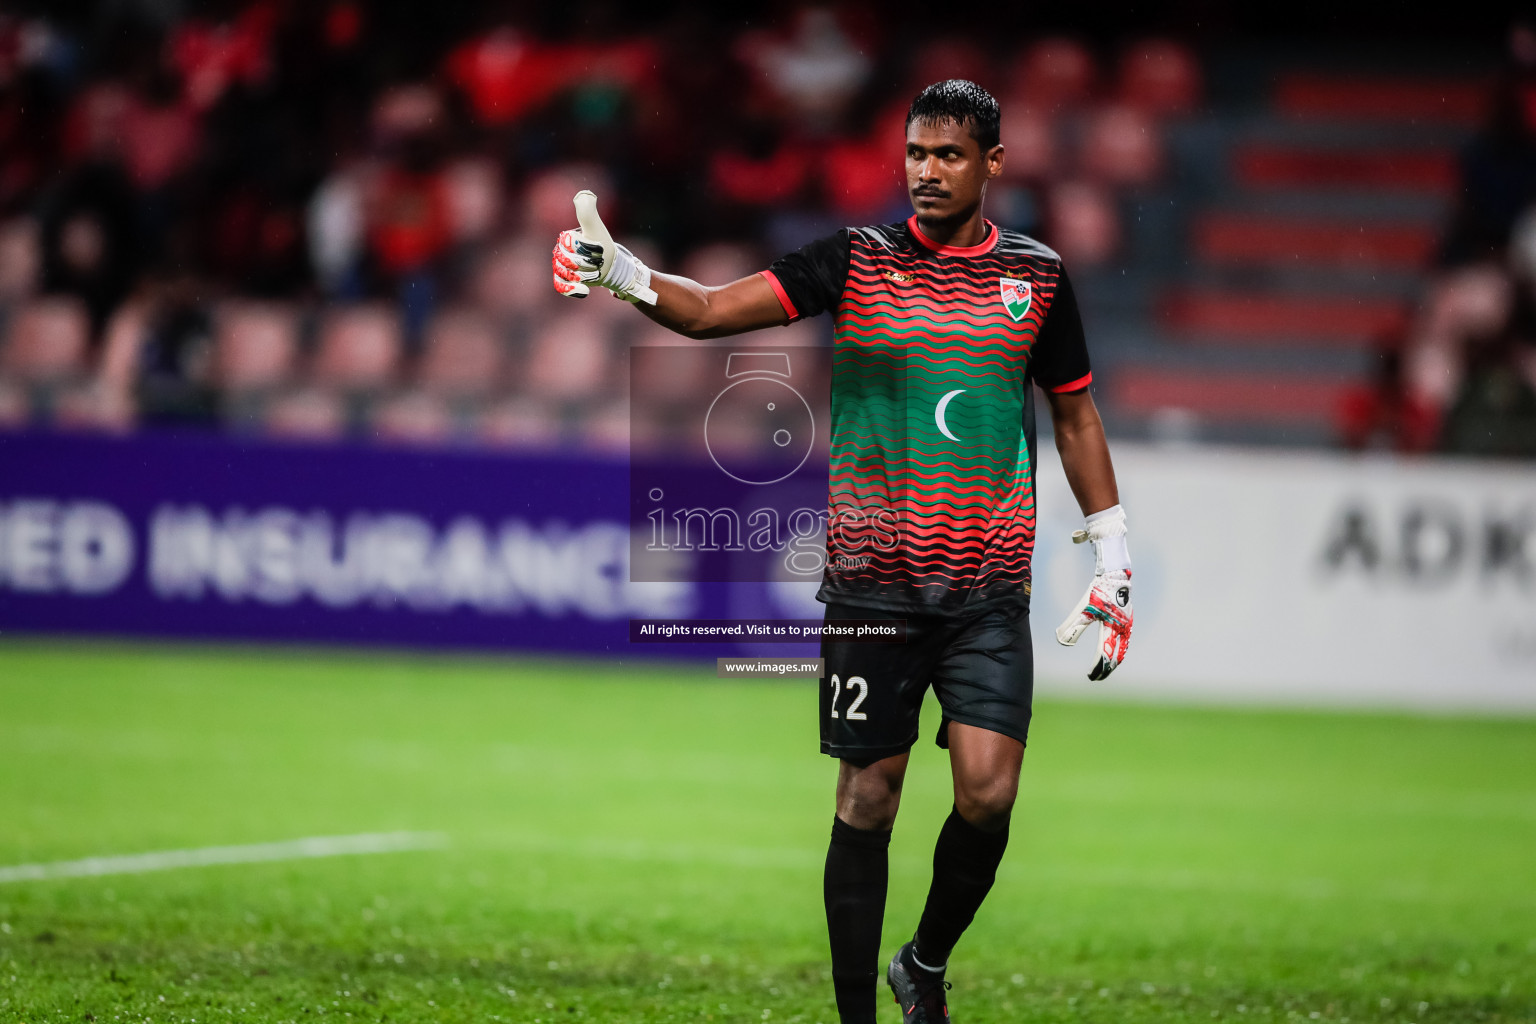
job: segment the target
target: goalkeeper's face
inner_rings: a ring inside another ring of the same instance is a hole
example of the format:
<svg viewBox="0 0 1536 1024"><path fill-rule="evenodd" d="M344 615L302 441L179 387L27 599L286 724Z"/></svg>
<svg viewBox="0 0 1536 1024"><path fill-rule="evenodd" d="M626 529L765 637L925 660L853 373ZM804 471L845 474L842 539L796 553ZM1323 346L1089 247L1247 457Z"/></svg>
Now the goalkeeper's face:
<svg viewBox="0 0 1536 1024"><path fill-rule="evenodd" d="M908 192L920 222L935 223L965 221L980 208L987 182L1002 172L1004 147L997 145L984 153L965 125L950 120L928 125L914 120L907 129L905 168Z"/></svg>

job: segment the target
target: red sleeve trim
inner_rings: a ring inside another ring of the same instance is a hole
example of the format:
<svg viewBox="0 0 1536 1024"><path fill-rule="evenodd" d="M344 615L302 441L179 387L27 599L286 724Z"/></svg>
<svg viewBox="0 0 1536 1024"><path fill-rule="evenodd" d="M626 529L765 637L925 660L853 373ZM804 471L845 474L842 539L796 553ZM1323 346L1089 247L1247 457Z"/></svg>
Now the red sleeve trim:
<svg viewBox="0 0 1536 1024"><path fill-rule="evenodd" d="M761 276L765 278L772 288L782 308L791 321L799 317L798 311L777 277L771 270L764 270L759 272Z"/></svg>
<svg viewBox="0 0 1536 1024"><path fill-rule="evenodd" d="M1089 385L1092 381L1092 372L1089 373L1073 381L1060 385L1048 388L1049 393L1066 393L1083 389Z"/></svg>

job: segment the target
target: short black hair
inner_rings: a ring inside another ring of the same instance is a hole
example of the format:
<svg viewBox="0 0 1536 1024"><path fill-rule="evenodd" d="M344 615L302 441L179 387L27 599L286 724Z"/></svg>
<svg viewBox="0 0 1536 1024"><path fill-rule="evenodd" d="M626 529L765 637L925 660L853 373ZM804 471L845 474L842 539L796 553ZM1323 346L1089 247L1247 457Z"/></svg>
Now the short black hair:
<svg viewBox="0 0 1536 1024"><path fill-rule="evenodd" d="M1000 140L1000 108L997 100L985 89L973 82L962 79L951 79L929 85L918 94L909 108L905 125L908 129L914 121L931 127L947 122L968 127L969 133L978 143L983 153L998 145Z"/></svg>

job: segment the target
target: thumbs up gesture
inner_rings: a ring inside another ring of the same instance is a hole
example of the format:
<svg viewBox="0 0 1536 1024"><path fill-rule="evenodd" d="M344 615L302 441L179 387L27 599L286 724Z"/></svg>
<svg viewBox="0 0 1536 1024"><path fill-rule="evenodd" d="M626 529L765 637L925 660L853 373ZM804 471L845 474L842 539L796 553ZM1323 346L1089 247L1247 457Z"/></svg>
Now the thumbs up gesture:
<svg viewBox="0 0 1536 1024"><path fill-rule="evenodd" d="M585 298L593 286L603 286L627 301L654 304L658 296L650 287L651 270L625 247L615 242L597 212L595 194L584 189L573 198L578 227L561 233L552 252L553 285L558 294L574 298Z"/></svg>

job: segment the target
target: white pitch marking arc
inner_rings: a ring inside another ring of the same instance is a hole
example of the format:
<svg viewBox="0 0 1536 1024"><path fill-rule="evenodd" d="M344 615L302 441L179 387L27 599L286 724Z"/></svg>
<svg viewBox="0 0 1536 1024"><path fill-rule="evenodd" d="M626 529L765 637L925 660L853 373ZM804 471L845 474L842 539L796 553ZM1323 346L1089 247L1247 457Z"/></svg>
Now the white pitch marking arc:
<svg viewBox="0 0 1536 1024"><path fill-rule="evenodd" d="M945 418L945 414L948 404L957 396L969 389L956 389L945 394L937 404L935 411L935 418L936 426L943 435L956 442L961 440L948 429Z"/></svg>
<svg viewBox="0 0 1536 1024"><path fill-rule="evenodd" d="M282 861L350 855L388 853L442 848L449 843L444 833L398 831L334 836L316 836L276 842L172 850L0 867L0 884L61 878L137 874L182 868Z"/></svg>

